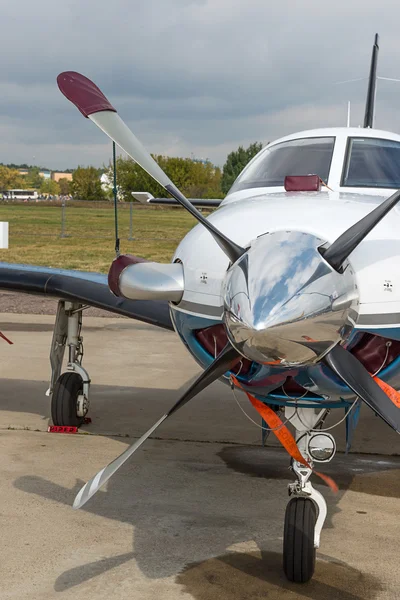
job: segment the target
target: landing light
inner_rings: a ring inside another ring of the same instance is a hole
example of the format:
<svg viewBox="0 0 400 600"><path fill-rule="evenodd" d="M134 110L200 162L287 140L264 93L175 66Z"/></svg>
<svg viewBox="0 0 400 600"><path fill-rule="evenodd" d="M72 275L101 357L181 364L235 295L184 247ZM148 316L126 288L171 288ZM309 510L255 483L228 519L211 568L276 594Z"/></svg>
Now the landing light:
<svg viewBox="0 0 400 600"><path fill-rule="evenodd" d="M336 450L336 444L334 438L329 434L324 433L322 434L317 434L313 435L309 438L308 445L308 452L311 458L316 462L328 462L332 459L335 454Z"/></svg>

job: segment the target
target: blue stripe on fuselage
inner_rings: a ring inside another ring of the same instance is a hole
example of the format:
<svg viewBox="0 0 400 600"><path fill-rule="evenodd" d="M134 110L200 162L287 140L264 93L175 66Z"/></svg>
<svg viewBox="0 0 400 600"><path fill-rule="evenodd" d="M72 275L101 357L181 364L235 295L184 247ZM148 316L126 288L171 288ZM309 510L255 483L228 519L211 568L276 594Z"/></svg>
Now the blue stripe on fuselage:
<svg viewBox="0 0 400 600"><path fill-rule="evenodd" d="M244 383L248 382L255 387L262 387L262 382L266 380L269 376L281 373L291 374L298 384L315 394L315 400L308 397L306 402L320 404L323 399L321 396L329 397L333 402L342 399L349 400L354 397L353 392L326 366L320 363L312 366L297 369L294 375L286 369L278 368L265 365L261 365L249 376L238 376ZM190 314L171 306L171 317L176 331L191 354L202 368L209 366L214 359L201 345L196 338L194 331L222 323L222 320L211 319L202 316ZM400 358L397 358L380 372L379 377L386 382L396 388L400 388ZM377 330L353 329L348 345L353 346L360 334L368 332L390 339L400 339L400 330L394 329L381 329ZM289 400L285 395L269 393L267 385L265 395L256 394L260 399L284 404Z"/></svg>

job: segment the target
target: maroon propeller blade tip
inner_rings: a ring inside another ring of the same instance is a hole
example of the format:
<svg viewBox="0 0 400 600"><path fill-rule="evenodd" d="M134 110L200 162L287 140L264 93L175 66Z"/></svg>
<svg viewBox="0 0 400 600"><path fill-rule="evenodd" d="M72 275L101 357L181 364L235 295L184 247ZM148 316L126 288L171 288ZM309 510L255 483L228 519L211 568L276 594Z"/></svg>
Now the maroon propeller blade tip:
<svg viewBox="0 0 400 600"><path fill-rule="evenodd" d="M72 71L67 71L58 75L57 82L60 90L68 100L72 102L86 118L97 112L104 111L110 111L117 112L101 91L91 80L79 73Z"/></svg>

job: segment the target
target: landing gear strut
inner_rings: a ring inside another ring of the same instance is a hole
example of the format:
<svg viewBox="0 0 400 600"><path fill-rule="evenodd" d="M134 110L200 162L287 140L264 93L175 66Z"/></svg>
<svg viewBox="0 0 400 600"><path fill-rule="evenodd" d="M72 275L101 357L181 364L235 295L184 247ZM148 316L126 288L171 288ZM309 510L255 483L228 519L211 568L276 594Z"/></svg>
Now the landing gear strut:
<svg viewBox="0 0 400 600"><path fill-rule="evenodd" d="M82 311L87 307L81 304L59 301L50 353L51 373L51 383L46 395L51 396L51 414L54 425L80 427L84 422L89 409L89 395L90 379L88 374L82 366L83 350L83 339L81 335L82 319ZM61 374L66 345L68 348L68 358L67 371Z"/></svg>
<svg viewBox="0 0 400 600"><path fill-rule="evenodd" d="M320 492L314 489L310 481L312 470L296 461L292 461L292 469L297 477L297 482L289 484L288 489L290 499L286 509L284 531L283 554L283 568L286 576L291 582L304 583L310 580L314 573L316 557L316 550L320 545L320 537L327 513L326 501ZM327 410L322 410L317 414L314 409L294 409L288 406L285 410L285 416L290 419L296 430L296 438L300 452L312 467L314 462L329 462L335 454L336 446L333 438L328 434L319 434L313 430L326 416Z"/></svg>

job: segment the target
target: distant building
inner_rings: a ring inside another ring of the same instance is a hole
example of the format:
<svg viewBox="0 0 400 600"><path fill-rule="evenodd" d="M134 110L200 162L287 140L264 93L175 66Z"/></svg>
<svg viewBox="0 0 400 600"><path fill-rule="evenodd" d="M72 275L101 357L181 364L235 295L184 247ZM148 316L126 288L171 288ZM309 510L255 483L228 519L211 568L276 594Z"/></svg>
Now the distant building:
<svg viewBox="0 0 400 600"><path fill-rule="evenodd" d="M27 176L29 174L29 170L24 168L22 169L18 169L18 171L19 175L23 176Z"/></svg>
<svg viewBox="0 0 400 600"><path fill-rule="evenodd" d="M109 175L108 173L103 173L100 178L101 186L103 190L105 193L112 192L113 192L114 187L113 180ZM117 198L119 201L123 201L123 195L120 191L118 185L117 188Z"/></svg>
<svg viewBox="0 0 400 600"><path fill-rule="evenodd" d="M61 179L67 179L68 181L72 181L72 173L54 172L52 172L51 175L51 179L57 182Z"/></svg>
<svg viewBox="0 0 400 600"><path fill-rule="evenodd" d="M50 179L51 177L51 171L45 170L43 170L39 172L39 175L45 179Z"/></svg>
<svg viewBox="0 0 400 600"><path fill-rule="evenodd" d="M208 164L212 164L210 160L207 158L196 158L192 153L191 158L192 162L199 163L206 165Z"/></svg>

